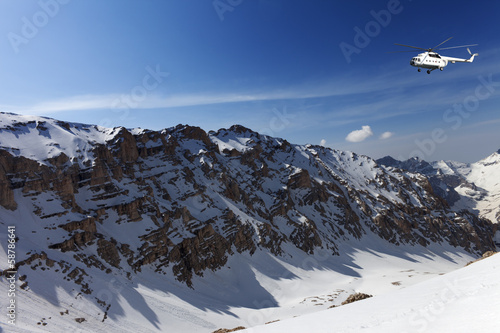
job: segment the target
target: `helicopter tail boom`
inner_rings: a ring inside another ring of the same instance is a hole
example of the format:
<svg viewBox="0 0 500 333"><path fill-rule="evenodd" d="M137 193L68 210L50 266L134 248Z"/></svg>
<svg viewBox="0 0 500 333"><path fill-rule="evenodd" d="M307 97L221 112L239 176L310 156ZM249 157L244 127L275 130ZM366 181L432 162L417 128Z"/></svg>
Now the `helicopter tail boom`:
<svg viewBox="0 0 500 333"><path fill-rule="evenodd" d="M441 56L441 58L447 60L447 61L452 63L461 62L465 62L472 63L476 55L477 57L478 55L478 53L472 53L468 47L467 49L468 51L471 56L469 59L455 58L453 57Z"/></svg>

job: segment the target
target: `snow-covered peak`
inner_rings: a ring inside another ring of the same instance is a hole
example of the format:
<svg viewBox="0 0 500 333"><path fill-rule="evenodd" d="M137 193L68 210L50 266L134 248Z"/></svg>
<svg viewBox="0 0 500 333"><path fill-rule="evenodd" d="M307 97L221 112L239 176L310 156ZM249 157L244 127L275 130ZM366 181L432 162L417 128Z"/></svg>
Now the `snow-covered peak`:
<svg viewBox="0 0 500 333"><path fill-rule="evenodd" d="M389 166L409 171L414 172L421 173L427 175L435 175L437 171L433 167L433 166L426 161L421 159L418 157L413 157L405 161L400 161L393 158L389 156L377 160L378 163L387 166Z"/></svg>
<svg viewBox="0 0 500 333"><path fill-rule="evenodd" d="M264 142L278 140L258 133L241 125L234 125L227 129L224 128L217 131L211 131L208 133L211 141L218 145L221 152L226 150L230 151L234 149L239 152L244 152L252 148L258 144Z"/></svg>
<svg viewBox="0 0 500 333"><path fill-rule="evenodd" d="M495 168L500 167L500 150L499 150L479 161L474 163L466 163L454 161L446 161L442 160L438 161L430 162L433 168L439 170L442 174L449 175L453 175L462 176L467 178L470 173L475 169L487 167L493 167Z"/></svg>
<svg viewBox="0 0 500 333"><path fill-rule="evenodd" d="M469 181L474 182L474 184L482 188L490 191L494 191L495 195L500 194L500 154L496 152L491 155L475 163L471 164L470 171L466 176Z"/></svg>
<svg viewBox="0 0 500 333"><path fill-rule="evenodd" d="M471 164L454 161L449 161L439 160L441 161L436 161L429 163L442 174L447 175L451 175L464 176L470 172L470 165Z"/></svg>
<svg viewBox="0 0 500 333"><path fill-rule="evenodd" d="M220 131L216 133L210 133L210 137L213 142L218 145L221 152L226 150L230 151L234 149L240 152L243 152L247 150L252 148L252 143L255 143L251 135L238 135L237 133L228 131Z"/></svg>
<svg viewBox="0 0 500 333"><path fill-rule="evenodd" d="M476 164L480 164L484 166L489 166L496 165L496 164L500 165L500 150L498 151L497 151L485 158L477 162L476 163Z"/></svg>
<svg viewBox="0 0 500 333"><path fill-rule="evenodd" d="M0 113L0 148L10 152L13 156L21 156L38 161L41 164L47 164L47 159L56 157L63 153L71 159L83 163L92 159L91 149L96 144L103 144L114 137L118 133L116 129L103 128L99 126L65 122L45 117L18 115L9 113Z"/></svg>

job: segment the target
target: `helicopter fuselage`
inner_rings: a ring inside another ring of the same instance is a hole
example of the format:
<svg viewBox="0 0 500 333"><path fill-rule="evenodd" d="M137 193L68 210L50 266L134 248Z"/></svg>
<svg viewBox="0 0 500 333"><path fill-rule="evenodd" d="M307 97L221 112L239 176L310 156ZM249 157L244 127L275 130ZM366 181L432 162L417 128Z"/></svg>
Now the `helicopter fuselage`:
<svg viewBox="0 0 500 333"><path fill-rule="evenodd" d="M434 52L425 52L419 54L411 59L410 64L412 66L420 68L431 69L431 70L438 69L442 70L448 64L448 60L443 58L438 54Z"/></svg>

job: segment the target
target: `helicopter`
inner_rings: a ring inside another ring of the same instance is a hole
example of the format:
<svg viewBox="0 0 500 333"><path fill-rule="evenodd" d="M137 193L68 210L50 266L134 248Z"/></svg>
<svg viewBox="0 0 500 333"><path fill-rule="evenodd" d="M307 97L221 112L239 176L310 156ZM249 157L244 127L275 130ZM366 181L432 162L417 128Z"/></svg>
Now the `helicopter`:
<svg viewBox="0 0 500 333"><path fill-rule="evenodd" d="M421 72L421 68L427 69L428 74L437 69L441 71L450 63L463 62L473 62L475 56L478 56L478 52L473 54L468 47L475 46L479 44L476 44L457 46L452 47L440 48L439 47L454 37L451 37L432 48L427 49L413 46L395 43L395 45L402 46L425 51L412 58L410 61L411 66L417 67L419 73ZM461 48L463 47L467 47L467 50L471 56L469 59L455 58L441 55L434 51L441 50L445 50L457 48ZM410 52L416 52L414 51L398 51L394 52L389 53Z"/></svg>

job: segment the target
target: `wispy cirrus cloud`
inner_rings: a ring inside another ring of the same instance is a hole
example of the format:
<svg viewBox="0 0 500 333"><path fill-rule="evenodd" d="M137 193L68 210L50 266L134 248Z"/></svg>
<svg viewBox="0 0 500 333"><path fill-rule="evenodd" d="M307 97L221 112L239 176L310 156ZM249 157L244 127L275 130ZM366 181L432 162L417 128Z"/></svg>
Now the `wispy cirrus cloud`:
<svg viewBox="0 0 500 333"><path fill-rule="evenodd" d="M362 87L354 85L352 90L343 85L337 85L334 81L324 83L312 83L299 86L270 89L266 91L238 91L234 92L228 91L216 91L181 93L168 95L150 94L139 102L127 103L126 101L131 99L129 94L116 93L108 94L93 94L72 96L42 101L29 105L2 105L3 108L24 113L38 114L55 113L63 111L70 111L104 109L121 109L125 108L152 109L219 104L279 100L291 100L315 98L341 96L369 92L373 89L368 86Z"/></svg>
<svg viewBox="0 0 500 333"><path fill-rule="evenodd" d="M351 102L338 103L334 104L335 121L349 122L349 119L358 119L368 117L377 119L416 112L420 112L432 98L433 105L446 107L456 101L458 96L465 92L457 90L453 95L449 93L447 83L451 79L477 78L477 69L487 73L498 73L498 69L494 69L487 66L477 66L474 72L472 68L465 71L457 72L428 80L427 76L417 74L408 76L408 71L403 69L373 76L364 75L361 80L359 75L341 76L321 81L311 81L296 85L256 89L251 87L237 91L209 91L165 94L151 93L138 102L132 103L118 102L125 100L130 97L130 93L117 93L80 95L44 100L28 105L1 105L2 110L28 114L52 114L58 112L109 109L157 109L248 102L282 100L291 102L295 100L321 98L342 98L353 97ZM401 92L409 89L414 89L410 95ZM359 99L357 95L365 95L371 97Z"/></svg>
<svg viewBox="0 0 500 333"><path fill-rule="evenodd" d="M51 114L66 111L94 110L99 109L107 109L111 108L114 102L120 96L117 94L112 94L108 95L81 95L45 101L44 101L30 105L2 105L0 106L3 110L7 110L13 112L25 114L39 115L44 114Z"/></svg>
<svg viewBox="0 0 500 333"><path fill-rule="evenodd" d="M45 100L29 105L1 105L5 109L11 109L15 112L37 114L57 113L62 111L130 108L147 109L165 108L246 102L278 100L291 100L330 97L339 97L378 92L389 90L393 87L400 87L411 83L413 79L393 73L377 77L371 80L361 80L350 77L339 76L325 80L313 81L306 81L302 83L288 86L280 86L257 88L250 86L245 89L241 88L237 91L230 91L210 90L198 92L173 92L169 94L148 93L144 98L140 98L140 104L135 101L131 103L118 103L117 101L126 101L134 98L130 92L78 95Z"/></svg>

